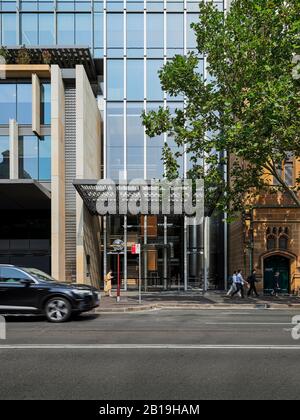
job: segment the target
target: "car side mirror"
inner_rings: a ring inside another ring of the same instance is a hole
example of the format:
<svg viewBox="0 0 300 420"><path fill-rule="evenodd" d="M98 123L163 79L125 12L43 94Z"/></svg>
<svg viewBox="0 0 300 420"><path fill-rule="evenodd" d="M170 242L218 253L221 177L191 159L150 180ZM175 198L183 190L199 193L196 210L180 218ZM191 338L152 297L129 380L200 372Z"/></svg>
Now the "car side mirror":
<svg viewBox="0 0 300 420"><path fill-rule="evenodd" d="M22 284L27 287L29 287L32 283L33 285L33 281L30 279L23 279L19 282Z"/></svg>

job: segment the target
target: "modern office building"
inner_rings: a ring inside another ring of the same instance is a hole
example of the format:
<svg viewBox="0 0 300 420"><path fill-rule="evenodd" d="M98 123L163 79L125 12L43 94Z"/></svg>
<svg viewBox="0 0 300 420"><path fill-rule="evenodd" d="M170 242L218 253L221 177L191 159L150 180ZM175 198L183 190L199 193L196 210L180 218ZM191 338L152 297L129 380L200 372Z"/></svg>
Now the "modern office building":
<svg viewBox="0 0 300 420"><path fill-rule="evenodd" d="M164 170L161 155L163 145L167 141L174 151L177 146L172 138L165 136L152 139L146 137L140 118L142 112L168 106L172 110L184 107L184 97L168 97L161 89L157 71L176 54L186 54L196 48L196 41L190 24L198 18L198 1L177 0L71 1L20 1L0 1L0 43L3 48L0 70L0 261L35 266L50 272L59 280L85 282L100 286L104 273L111 269L116 272L117 259L112 247L115 238L124 241L124 252L121 259L122 282L124 289L137 287L139 268L137 256L131 254L131 245L138 242L142 244L142 275L145 288L188 290L193 287L202 288L205 280L215 287L222 287L226 274L224 251L225 243L222 222L216 217L207 218L205 226L189 226L184 216L149 215L144 217L127 215L98 217L93 211L95 204L95 184L98 179L124 180L162 178ZM189 157L183 154L180 162L180 174L184 179L189 168ZM200 60L199 70L205 78L205 57ZM216 7L225 11L224 1L215 1Z"/></svg>

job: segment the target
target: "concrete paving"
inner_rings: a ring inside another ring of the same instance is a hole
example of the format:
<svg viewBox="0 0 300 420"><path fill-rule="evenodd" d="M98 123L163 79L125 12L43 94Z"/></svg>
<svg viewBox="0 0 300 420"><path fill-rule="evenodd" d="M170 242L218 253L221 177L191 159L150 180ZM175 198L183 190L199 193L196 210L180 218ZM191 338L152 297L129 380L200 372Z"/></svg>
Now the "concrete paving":
<svg viewBox="0 0 300 420"><path fill-rule="evenodd" d="M256 309L257 307L279 309L300 308L300 297L296 296L288 296L282 295L278 297L266 296L261 296L258 298L248 298L242 299L237 296L231 299L227 297L225 292L211 291L204 293L201 291L185 292L169 292L143 293L141 304L139 302L139 298L137 292L129 292L121 292L121 300L117 304L116 297L116 292L114 292L112 297L103 296L101 292L101 304L96 312L126 312L165 308L174 309L226 309Z"/></svg>

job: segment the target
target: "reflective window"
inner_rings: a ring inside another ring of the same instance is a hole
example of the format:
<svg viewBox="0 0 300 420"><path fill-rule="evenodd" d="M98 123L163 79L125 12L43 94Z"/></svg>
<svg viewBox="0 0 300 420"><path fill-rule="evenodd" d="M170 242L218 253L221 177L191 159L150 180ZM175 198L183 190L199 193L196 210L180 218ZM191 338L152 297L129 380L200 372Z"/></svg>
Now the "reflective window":
<svg viewBox="0 0 300 420"><path fill-rule="evenodd" d="M9 118L16 119L16 85L14 84L0 84L0 124L9 124Z"/></svg>
<svg viewBox="0 0 300 420"><path fill-rule="evenodd" d="M128 103L127 106L127 178L130 180L136 178L144 179L144 128L142 124L141 116L143 109L143 103Z"/></svg>
<svg viewBox="0 0 300 420"><path fill-rule="evenodd" d="M51 179L51 136L44 136L40 138L36 136L19 136L19 175L20 179L33 179L47 181Z"/></svg>
<svg viewBox="0 0 300 420"><path fill-rule="evenodd" d="M27 13L21 15L21 44L24 45L38 45L38 15L36 14Z"/></svg>
<svg viewBox="0 0 300 420"><path fill-rule="evenodd" d="M38 179L42 181L47 181L51 180L51 137L49 136L44 136L39 139L38 138L39 148L39 177Z"/></svg>
<svg viewBox="0 0 300 420"><path fill-rule="evenodd" d="M144 60L127 60L127 100L144 100Z"/></svg>
<svg viewBox="0 0 300 420"><path fill-rule="evenodd" d="M147 99L151 101L155 101L162 100L163 98L163 91L162 91L159 77L158 73L160 69L161 69L163 65L163 61L161 60L147 60Z"/></svg>
<svg viewBox="0 0 300 420"><path fill-rule="evenodd" d="M127 14L127 55L130 57L142 57L144 52L144 15L140 13L135 14Z"/></svg>
<svg viewBox="0 0 300 420"><path fill-rule="evenodd" d="M156 178L157 179L161 179L164 174L164 165L162 157L162 153L164 145L164 136L160 135L153 138L147 137L147 178L148 180ZM158 111L159 106L163 106L163 103L154 103L152 104L148 102L147 107L147 112L152 111Z"/></svg>
<svg viewBox="0 0 300 420"><path fill-rule="evenodd" d="M199 16L196 14L188 14L187 17L187 48L190 49L196 49L197 47L196 37L194 29L191 28L191 24L193 23L197 23L199 20Z"/></svg>
<svg viewBox="0 0 300 420"><path fill-rule="evenodd" d="M38 179L38 142L36 136L21 136L19 139L19 179Z"/></svg>
<svg viewBox="0 0 300 420"><path fill-rule="evenodd" d="M123 29L124 27L123 14L115 13L117 14L108 14L107 17L107 45L108 49L117 49L122 50L123 48Z"/></svg>
<svg viewBox="0 0 300 420"><path fill-rule="evenodd" d="M110 100L124 100L124 64L123 60L107 60L107 98Z"/></svg>
<svg viewBox="0 0 300 420"><path fill-rule="evenodd" d="M123 103L108 103L107 106L107 176L118 181L120 173L123 178L124 170L124 124L123 107Z"/></svg>
<svg viewBox="0 0 300 420"><path fill-rule="evenodd" d="M16 269L12 268L6 268L2 267L0 273L0 281L3 283L18 283L25 279L29 279L29 276Z"/></svg>
<svg viewBox="0 0 300 420"><path fill-rule="evenodd" d="M91 15L89 14L78 14L78 12L75 16L75 23L76 27L75 32L75 43L76 45L85 46L90 46L91 44Z"/></svg>
<svg viewBox="0 0 300 420"><path fill-rule="evenodd" d="M183 49L183 47L184 21L183 23L184 15L182 14L178 14L168 13L167 18L167 47L171 49Z"/></svg>
<svg viewBox="0 0 300 420"><path fill-rule="evenodd" d="M158 57L163 55L164 41L164 18L163 14L147 13L147 47L148 51L147 52L148 56L153 57Z"/></svg>
<svg viewBox="0 0 300 420"><path fill-rule="evenodd" d="M32 122L32 85L28 83L29 84L23 84L19 83L21 84L17 84L17 122L20 124L31 124Z"/></svg>
<svg viewBox="0 0 300 420"><path fill-rule="evenodd" d="M12 46L16 45L17 41L16 32L16 14L12 14L8 13L10 14L2 14L2 45L8 46Z"/></svg>
<svg viewBox="0 0 300 420"><path fill-rule="evenodd" d="M0 136L0 179L9 179L10 177L9 162L9 136Z"/></svg>
<svg viewBox="0 0 300 420"><path fill-rule="evenodd" d="M94 47L98 48L102 48L104 47L103 34L103 14L101 13L95 13L94 18Z"/></svg>
<svg viewBox="0 0 300 420"><path fill-rule="evenodd" d="M53 14L40 14L39 17L39 44L45 46L51 46L55 44L54 20L54 18Z"/></svg>
<svg viewBox="0 0 300 420"><path fill-rule="evenodd" d="M41 124L51 124L51 85L48 83L42 83L41 86Z"/></svg>
<svg viewBox="0 0 300 420"><path fill-rule="evenodd" d="M74 15L72 14L61 14L61 13L57 15L57 38L58 44L66 46L70 45L69 46L74 44Z"/></svg>

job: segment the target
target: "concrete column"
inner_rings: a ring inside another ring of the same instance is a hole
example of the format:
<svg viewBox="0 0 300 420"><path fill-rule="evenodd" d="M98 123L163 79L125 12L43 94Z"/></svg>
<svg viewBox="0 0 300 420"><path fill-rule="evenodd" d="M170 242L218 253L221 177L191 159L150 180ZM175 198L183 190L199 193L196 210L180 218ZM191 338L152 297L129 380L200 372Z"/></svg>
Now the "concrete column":
<svg viewBox="0 0 300 420"><path fill-rule="evenodd" d="M15 180L19 178L19 150L18 129L18 125L15 119L10 119L9 124L9 128L10 150L10 179Z"/></svg>
<svg viewBox="0 0 300 420"><path fill-rule="evenodd" d="M42 135L41 134L41 123L40 125L41 117L41 97L40 84L40 80L37 74L32 74L32 131L38 136Z"/></svg>
<svg viewBox="0 0 300 420"><path fill-rule="evenodd" d="M65 104L64 85L61 73L61 69L57 65L51 67L51 137L52 144L51 159L52 170L51 187L51 202L52 210L51 214L52 222L52 274L54 278L61 281L65 281L65 167L64 160L65 156L64 151L65 146L64 142L65 138Z"/></svg>
<svg viewBox="0 0 300 420"><path fill-rule="evenodd" d="M76 175L77 179L100 179L101 173L101 118L96 99L93 92L84 68L81 64L76 67ZM101 274L101 260L99 243L96 238L100 228L89 214L80 196L77 193L76 208L76 228L77 232L76 239L76 270L78 283L90 283L98 287ZM89 274L87 268L87 255L89 256L90 264L93 269Z"/></svg>

